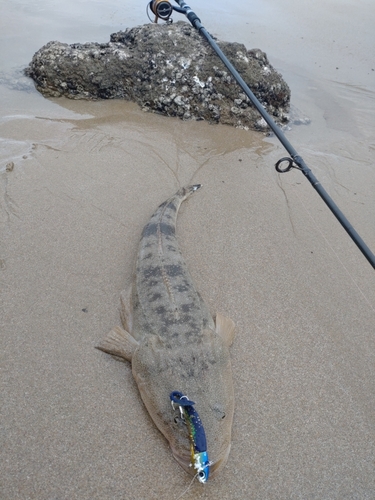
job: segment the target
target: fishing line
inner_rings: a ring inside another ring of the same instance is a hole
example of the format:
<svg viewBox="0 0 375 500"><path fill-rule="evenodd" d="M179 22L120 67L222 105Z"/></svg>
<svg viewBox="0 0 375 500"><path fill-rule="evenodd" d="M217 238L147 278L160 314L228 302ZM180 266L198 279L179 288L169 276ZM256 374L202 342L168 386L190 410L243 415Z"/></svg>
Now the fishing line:
<svg viewBox="0 0 375 500"><path fill-rule="evenodd" d="M312 215L303 202L301 198L298 193L298 190L293 190L301 205L311 219L313 223L317 230L325 241L327 245L330 249L346 272L349 276L352 281L371 309L375 314L375 309L360 287L355 280L355 279L340 258L339 255L332 246L327 238ZM287 194L283 186L280 177L280 183L281 184L277 183L279 187L283 190L284 196L286 200L288 206L288 201ZM292 225L293 227L292 221L290 221ZM271 179L272 177L270 172Z"/></svg>
<svg viewBox="0 0 375 500"><path fill-rule="evenodd" d="M375 314L375 309L368 298L367 298L365 294L359 286L352 275L343 262L340 258L338 254L332 246L311 214L295 190L295 193L302 206L309 216L313 222L318 231L321 235L329 247L351 279L354 284L358 290L370 307Z"/></svg>
<svg viewBox="0 0 375 500"><path fill-rule="evenodd" d="M192 487L193 483L197 477L198 475L198 471L194 476L187 488L183 491L183 493L175 500L180 500L190 489Z"/></svg>
<svg viewBox="0 0 375 500"><path fill-rule="evenodd" d="M193 26L207 41L230 72L237 83L242 89L275 135L290 155L290 157L281 158L275 165L276 170L280 173L284 173L288 172L293 168L300 170L318 193L353 241L373 268L375 269L375 256L321 184L307 165L303 159L294 148L286 137L281 129L274 121L227 58L215 41L201 23L200 19L185 2L184 0L175 0L179 7L172 6L168 0L151 0L149 4L151 10L155 15L155 23L159 18L167 22L171 22L170 16L174 10L185 15Z"/></svg>
<svg viewBox="0 0 375 500"><path fill-rule="evenodd" d="M176 500L180 500L191 488L195 479L197 479L199 472L197 472L192 479L188 486L183 492ZM209 466L212 466L215 462L211 461L209 462ZM199 484L201 484L200 482Z"/></svg>

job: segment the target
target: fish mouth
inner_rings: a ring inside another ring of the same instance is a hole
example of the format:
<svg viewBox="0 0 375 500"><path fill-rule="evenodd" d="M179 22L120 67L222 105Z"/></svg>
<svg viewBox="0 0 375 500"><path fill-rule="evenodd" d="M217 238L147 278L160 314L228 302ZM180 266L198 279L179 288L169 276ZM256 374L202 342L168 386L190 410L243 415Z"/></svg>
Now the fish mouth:
<svg viewBox="0 0 375 500"><path fill-rule="evenodd" d="M191 463L191 457L189 453L181 453L181 450L176 449L171 446L172 453L175 459L186 472L191 475L194 476L196 473ZM229 456L231 446L230 443L225 452L220 457L220 458L212 462L210 466L210 478L216 474L225 466Z"/></svg>

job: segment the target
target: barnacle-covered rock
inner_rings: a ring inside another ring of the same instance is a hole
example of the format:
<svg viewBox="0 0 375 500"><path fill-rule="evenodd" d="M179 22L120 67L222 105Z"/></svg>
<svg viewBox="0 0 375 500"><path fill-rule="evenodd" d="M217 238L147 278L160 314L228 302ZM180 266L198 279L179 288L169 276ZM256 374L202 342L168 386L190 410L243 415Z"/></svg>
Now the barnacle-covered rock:
<svg viewBox="0 0 375 500"><path fill-rule="evenodd" d="M135 101L145 109L171 116L178 116L183 119L201 119L247 128L264 129L259 114L204 38L188 23L180 21L174 24L149 24L128 29L111 35L109 43L66 44L55 41L48 43L35 54L25 73L35 80L36 88L46 96L64 96L75 99L105 99L120 98ZM270 114L280 123L287 121L290 98L290 88L270 64L265 53L258 49L248 50L243 44L217 41L217 43Z"/></svg>

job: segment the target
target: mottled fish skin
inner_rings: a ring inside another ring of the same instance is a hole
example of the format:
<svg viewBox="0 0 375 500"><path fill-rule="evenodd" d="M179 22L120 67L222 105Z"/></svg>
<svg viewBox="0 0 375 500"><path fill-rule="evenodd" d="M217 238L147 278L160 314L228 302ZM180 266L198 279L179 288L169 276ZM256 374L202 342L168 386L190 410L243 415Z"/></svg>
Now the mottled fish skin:
<svg viewBox="0 0 375 500"><path fill-rule="evenodd" d="M234 337L234 322L218 313L215 322L196 289L178 246L176 235L176 219L181 203L198 189L200 185L184 187L165 202L159 206L142 232L133 284L130 293L122 295L121 317L124 328L115 327L100 344L98 348L108 353L125 358L132 362L132 372L144 403L153 421L169 442L175 458L188 473L192 474L190 444L187 426L181 419L179 412L172 409L169 396L174 391L180 391L195 402L195 406L205 429L209 458L213 463L210 469L210 478L223 468L227 460L231 444L231 431L234 409L232 376L229 349Z"/></svg>
<svg viewBox="0 0 375 500"><path fill-rule="evenodd" d="M135 284L133 288L133 325L134 333L141 332L154 333L167 340L167 345L171 346L184 345L188 342L199 342L202 330L208 327L215 329L215 325L211 316L196 290L189 272L179 249L176 234L176 218L181 203L198 189L200 185L180 189L175 195L159 206L144 229L141 238L136 268Z"/></svg>

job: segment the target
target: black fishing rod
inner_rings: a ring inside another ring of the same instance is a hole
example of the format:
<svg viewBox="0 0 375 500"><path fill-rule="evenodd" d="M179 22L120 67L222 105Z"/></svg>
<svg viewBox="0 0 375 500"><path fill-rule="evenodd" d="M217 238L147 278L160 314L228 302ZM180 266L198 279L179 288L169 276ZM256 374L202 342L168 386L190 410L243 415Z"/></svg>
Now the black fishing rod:
<svg viewBox="0 0 375 500"><path fill-rule="evenodd" d="M282 131L264 108L237 71L205 28L198 17L186 3L182 0L175 0L179 7L172 6L168 0L151 0L149 5L151 10L155 15L155 23L159 17L163 20L168 21L173 11L174 10L184 14L193 26L208 42L242 89L284 147L291 157L282 157L275 165L276 170L281 173L287 172L292 168L296 168L302 172L324 201L373 268L375 269L375 256L367 245L315 176L302 158L288 140Z"/></svg>

